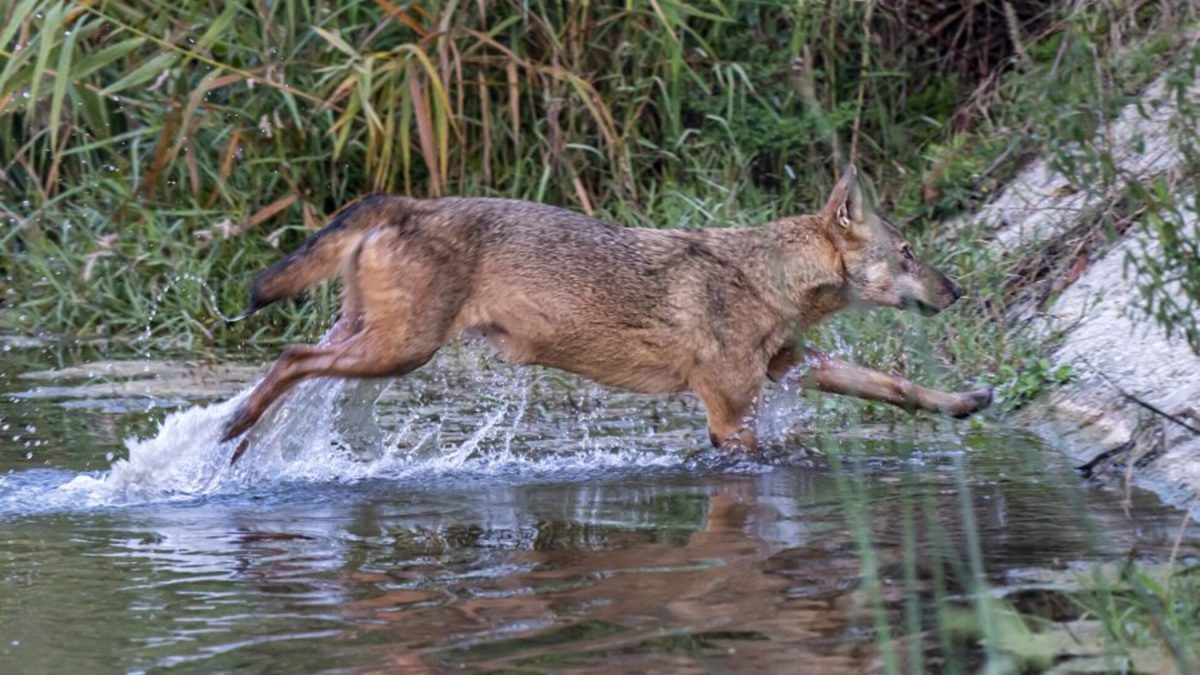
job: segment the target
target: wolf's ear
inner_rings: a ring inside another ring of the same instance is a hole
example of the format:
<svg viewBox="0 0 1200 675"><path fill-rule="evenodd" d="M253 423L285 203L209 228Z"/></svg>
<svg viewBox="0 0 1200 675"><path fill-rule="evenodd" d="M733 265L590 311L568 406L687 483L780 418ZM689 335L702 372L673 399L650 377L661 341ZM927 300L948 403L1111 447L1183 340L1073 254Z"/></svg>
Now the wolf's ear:
<svg viewBox="0 0 1200 675"><path fill-rule="evenodd" d="M846 230L855 225L862 223L864 218L864 210L861 191L859 187L856 168L852 165L848 165L841 178L832 190L830 197L822 211L822 216L827 223L834 225L840 230Z"/></svg>

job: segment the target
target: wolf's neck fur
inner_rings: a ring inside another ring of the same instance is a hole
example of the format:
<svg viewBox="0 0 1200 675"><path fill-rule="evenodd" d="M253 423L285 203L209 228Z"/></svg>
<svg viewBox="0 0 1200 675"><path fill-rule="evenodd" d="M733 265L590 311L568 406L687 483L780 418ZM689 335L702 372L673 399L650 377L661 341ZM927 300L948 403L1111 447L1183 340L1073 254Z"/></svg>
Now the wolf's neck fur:
<svg viewBox="0 0 1200 675"><path fill-rule="evenodd" d="M782 260L782 291L787 303L783 308L784 320L802 330L806 330L836 312L848 306L850 301L841 252L825 233L823 224L816 216L804 215L774 221L769 226L775 234Z"/></svg>

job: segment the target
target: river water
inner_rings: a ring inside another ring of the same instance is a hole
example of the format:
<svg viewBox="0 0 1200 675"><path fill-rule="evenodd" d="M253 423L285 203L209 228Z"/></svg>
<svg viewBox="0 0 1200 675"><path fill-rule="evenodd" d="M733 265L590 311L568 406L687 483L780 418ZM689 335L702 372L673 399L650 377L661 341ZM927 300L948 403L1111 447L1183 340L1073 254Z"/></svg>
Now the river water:
<svg viewBox="0 0 1200 675"><path fill-rule="evenodd" d="M378 387L314 380L263 419L242 462L229 468L230 447L216 442L229 403L261 374L263 354L161 359L8 342L0 376L0 672L140 672L172 667L183 672L431 672L445 670L545 672L862 672L882 669L891 657L920 670L971 669L981 657L975 638L945 639L944 609L971 606L974 590L1021 605L1043 570L1080 570L1132 554L1145 561L1196 560L1200 534L1179 530L1184 515L1135 490L1127 510L1120 490L1087 484L1060 455L1020 429L925 419L821 432L823 415L795 391L773 389L759 428L767 447L754 458L727 458L708 448L701 409L689 397L642 397L615 392L555 372L506 366L469 347L449 350L424 369L388 388L371 414Z"/></svg>

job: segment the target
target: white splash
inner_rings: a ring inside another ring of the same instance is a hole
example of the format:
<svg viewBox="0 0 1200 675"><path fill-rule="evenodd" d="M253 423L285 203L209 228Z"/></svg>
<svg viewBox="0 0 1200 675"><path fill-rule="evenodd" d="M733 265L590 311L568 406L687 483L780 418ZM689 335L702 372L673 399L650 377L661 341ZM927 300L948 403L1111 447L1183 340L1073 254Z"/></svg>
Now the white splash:
<svg viewBox="0 0 1200 675"><path fill-rule="evenodd" d="M537 420L539 428L530 430L531 376L505 367L477 377L477 391L450 391L444 414L469 421L448 435L439 416L425 411L402 411L390 434L379 427L374 405L391 382L384 380L347 380L320 378L301 383L274 405L247 435L248 449L234 466L229 463L239 440L219 441L226 420L249 394L250 388L229 400L169 414L153 438L126 438L127 458L117 459L103 475L78 475L59 488L93 506L194 498L205 495L241 492L256 486L293 482L353 482L368 478L406 478L414 475L589 472L616 467L678 466L687 460L684 453L665 450L650 438L608 438L605 444L578 432L579 412L563 409ZM555 425L575 428L567 438L554 433ZM489 402L484 410L470 410L481 399ZM404 378L398 386L414 386L414 379Z"/></svg>
<svg viewBox="0 0 1200 675"><path fill-rule="evenodd" d="M63 490L86 491L91 503L102 503L121 499L133 501L210 492L219 486L223 465L228 466L231 449L219 441L223 422L245 396L245 392L231 400L172 413L164 421L155 437L142 440L130 438L125 441L130 457L116 460L108 473L98 478L81 474L63 486Z"/></svg>

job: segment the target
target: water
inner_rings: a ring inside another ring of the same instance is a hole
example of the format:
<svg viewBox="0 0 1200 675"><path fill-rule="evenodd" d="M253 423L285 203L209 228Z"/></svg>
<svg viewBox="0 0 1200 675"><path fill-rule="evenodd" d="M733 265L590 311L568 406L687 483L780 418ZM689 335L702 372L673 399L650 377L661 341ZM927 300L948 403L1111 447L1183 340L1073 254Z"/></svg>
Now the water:
<svg viewBox="0 0 1200 675"><path fill-rule="evenodd" d="M1016 429L971 433L966 423L906 423L832 435L806 432L823 419L792 392L775 392L761 425L768 445L759 458L729 459L707 449L702 412L690 398L622 395L551 371L504 367L473 348L449 350L427 368L391 387L314 381L264 418L241 462L229 468L230 445L216 442L229 402L262 372L225 354L208 363L106 359L99 354L22 344L4 353L0 386L0 672L130 672L172 667L187 672L426 672L439 670L777 672L864 672L881 666L862 559L862 538L869 540L893 634L902 634L908 610L932 622L938 593L945 603L967 602L972 534L987 582L1003 594L1040 570L1074 569L1136 553L1147 562L1169 558L1183 515L1136 491L1127 516L1118 492L1085 485L1060 456ZM1182 537L1178 558L1194 562L1200 539L1192 529ZM914 643L934 660L939 645ZM964 644L957 655L969 662L975 650ZM368 403L380 395L378 425Z"/></svg>

